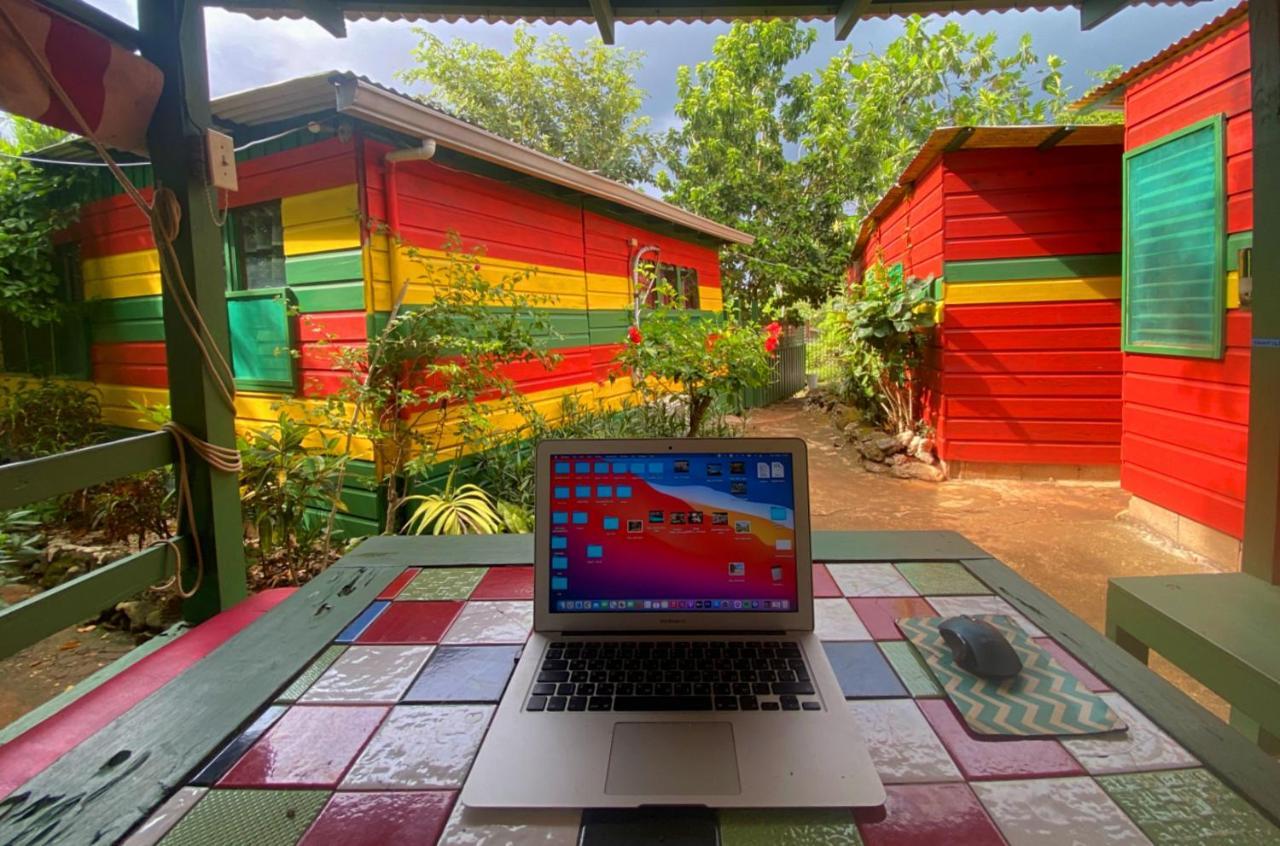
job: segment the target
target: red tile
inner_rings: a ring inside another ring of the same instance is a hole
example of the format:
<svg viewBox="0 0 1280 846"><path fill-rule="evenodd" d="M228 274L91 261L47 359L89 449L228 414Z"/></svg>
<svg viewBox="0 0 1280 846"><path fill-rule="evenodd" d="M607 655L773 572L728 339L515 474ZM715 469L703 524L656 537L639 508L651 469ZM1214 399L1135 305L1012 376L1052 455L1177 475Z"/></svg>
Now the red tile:
<svg viewBox="0 0 1280 846"><path fill-rule="evenodd" d="M393 602L360 634L355 643L432 644L437 643L461 610L464 603L460 601L416 601L412 602Z"/></svg>
<svg viewBox="0 0 1280 846"><path fill-rule="evenodd" d="M294 706L267 731L218 784L223 787L291 786L298 787L330 787L337 784L347 768L382 721L388 709L381 707Z"/></svg>
<svg viewBox="0 0 1280 846"><path fill-rule="evenodd" d="M494 566L489 568L469 598L473 600L520 600L533 598L533 567Z"/></svg>
<svg viewBox="0 0 1280 846"><path fill-rule="evenodd" d="M843 594L825 566L819 563L813 565L813 588L815 598L840 598Z"/></svg>
<svg viewBox="0 0 1280 846"><path fill-rule="evenodd" d="M327 846L332 843L347 846L394 846L435 843L441 834L456 796L456 791L395 791L391 792L339 792L334 794L300 842L298 846Z"/></svg>
<svg viewBox="0 0 1280 846"><path fill-rule="evenodd" d="M855 809L855 817L864 846L935 846L939 844L964 844L970 846L1003 846L1004 840L976 797L966 784L952 784L886 785L887 799L884 808Z"/></svg>
<svg viewBox="0 0 1280 846"><path fill-rule="evenodd" d="M1043 648L1065 669L1073 675L1092 692L1107 692L1112 690L1107 684L1073 656L1063 647L1051 638L1034 638L1035 642Z"/></svg>
<svg viewBox="0 0 1280 846"><path fill-rule="evenodd" d="M1058 741L1052 738L993 737L971 733L950 702L944 699L921 699L916 702L967 780L1003 779L1084 775L1085 771Z"/></svg>
<svg viewBox="0 0 1280 846"><path fill-rule="evenodd" d="M376 598L380 600L390 600L395 598L400 592L419 572L418 568L408 568L393 580Z"/></svg>
<svg viewBox="0 0 1280 846"><path fill-rule="evenodd" d="M896 625L896 620L903 617L932 616L937 613L927 601L918 597L851 597L849 601L856 613L875 640L899 640L903 638Z"/></svg>

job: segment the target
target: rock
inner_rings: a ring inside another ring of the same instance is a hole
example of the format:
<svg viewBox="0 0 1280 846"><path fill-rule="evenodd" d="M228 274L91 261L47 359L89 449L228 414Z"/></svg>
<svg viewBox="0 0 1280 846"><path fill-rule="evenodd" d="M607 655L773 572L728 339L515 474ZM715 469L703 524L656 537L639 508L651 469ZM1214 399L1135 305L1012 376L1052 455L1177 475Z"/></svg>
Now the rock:
<svg viewBox="0 0 1280 846"><path fill-rule="evenodd" d="M131 629L141 628L145 625L146 617L150 610L147 603L141 600L131 600L121 602L117 604L115 610L123 614L128 618Z"/></svg>
<svg viewBox="0 0 1280 846"><path fill-rule="evenodd" d="M912 440L915 436L914 433L909 430L903 430L894 436L903 449L908 449Z"/></svg>
<svg viewBox="0 0 1280 846"><path fill-rule="evenodd" d="M926 438L922 440L920 447L921 451L927 452L933 454L935 450L935 443L932 439Z"/></svg>
<svg viewBox="0 0 1280 846"><path fill-rule="evenodd" d="M904 479L911 479L934 482L940 482L944 480L944 475L940 467L916 462L910 462L894 466L888 469L894 477Z"/></svg>
<svg viewBox="0 0 1280 846"><path fill-rule="evenodd" d="M867 472L879 475L888 474L890 471L890 467L882 463L863 460L862 465L863 469Z"/></svg>
<svg viewBox="0 0 1280 846"><path fill-rule="evenodd" d="M900 452L890 456L889 463L894 466L905 464L910 461L910 457L905 453Z"/></svg>
<svg viewBox="0 0 1280 846"><path fill-rule="evenodd" d="M872 441L874 446L887 456L902 451L904 446L897 437L886 435L881 435Z"/></svg>
<svg viewBox="0 0 1280 846"><path fill-rule="evenodd" d="M912 458L925 464L931 465L935 463L936 459L932 453L922 450L918 450L912 453Z"/></svg>
<svg viewBox="0 0 1280 846"><path fill-rule="evenodd" d="M906 446L906 451L913 454L919 451L920 447L924 440L923 438L917 435L913 435Z"/></svg>
<svg viewBox="0 0 1280 846"><path fill-rule="evenodd" d="M849 425L861 423L862 418L861 413L855 408L851 406L841 404L836 406L832 413L834 418L836 427L843 430Z"/></svg>
<svg viewBox="0 0 1280 846"><path fill-rule="evenodd" d="M858 445L858 449L861 455L866 459L873 462L879 462L884 460L886 456L884 451L872 440L863 440Z"/></svg>
<svg viewBox="0 0 1280 846"><path fill-rule="evenodd" d="M144 624L145 628L150 629L159 630L164 628L165 616L165 612L163 608L159 607L153 607L144 620Z"/></svg>

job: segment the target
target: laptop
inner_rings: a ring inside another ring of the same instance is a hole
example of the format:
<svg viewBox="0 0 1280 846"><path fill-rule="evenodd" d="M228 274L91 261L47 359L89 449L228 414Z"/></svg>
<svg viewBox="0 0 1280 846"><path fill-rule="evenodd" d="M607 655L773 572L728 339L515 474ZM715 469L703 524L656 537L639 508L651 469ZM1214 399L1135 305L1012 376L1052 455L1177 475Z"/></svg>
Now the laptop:
<svg viewBox="0 0 1280 846"><path fill-rule="evenodd" d="M843 807L883 805L886 795L814 628L806 449L798 439L683 439L675 440L547 440L537 449L534 626L462 791L461 802L473 808L699 805L713 807Z"/></svg>

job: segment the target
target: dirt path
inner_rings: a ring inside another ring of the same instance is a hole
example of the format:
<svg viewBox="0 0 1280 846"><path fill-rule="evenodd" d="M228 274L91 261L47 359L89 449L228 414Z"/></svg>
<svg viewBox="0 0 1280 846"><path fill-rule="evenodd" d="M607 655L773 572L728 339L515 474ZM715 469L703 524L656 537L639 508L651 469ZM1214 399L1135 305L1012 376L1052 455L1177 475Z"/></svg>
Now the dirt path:
<svg viewBox="0 0 1280 846"><path fill-rule="evenodd" d="M1101 632L1104 626L1106 581L1109 577L1214 571L1209 563L1120 517L1129 496L1113 483L990 481L949 481L941 484L900 480L866 473L859 467L855 451L847 445L836 446L837 434L826 414L794 399L752 412L747 422L750 435L802 437L808 443L813 528L835 530L956 530L994 555ZM1153 666L1215 712L1226 715L1220 699L1157 658Z"/></svg>

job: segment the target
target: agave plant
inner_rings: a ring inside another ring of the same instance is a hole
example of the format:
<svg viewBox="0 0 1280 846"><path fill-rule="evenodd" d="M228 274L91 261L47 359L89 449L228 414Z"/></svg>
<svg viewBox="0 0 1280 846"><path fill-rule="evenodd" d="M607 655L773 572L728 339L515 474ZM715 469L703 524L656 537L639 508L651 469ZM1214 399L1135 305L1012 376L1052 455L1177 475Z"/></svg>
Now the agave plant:
<svg viewBox="0 0 1280 846"><path fill-rule="evenodd" d="M435 535L494 534L502 532L504 521L492 497L477 485L469 483L454 487L454 471L451 471L443 490L437 493L405 497L404 503L414 502L418 503L408 518L403 531L419 535L429 532Z"/></svg>

